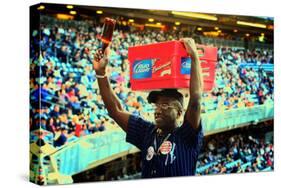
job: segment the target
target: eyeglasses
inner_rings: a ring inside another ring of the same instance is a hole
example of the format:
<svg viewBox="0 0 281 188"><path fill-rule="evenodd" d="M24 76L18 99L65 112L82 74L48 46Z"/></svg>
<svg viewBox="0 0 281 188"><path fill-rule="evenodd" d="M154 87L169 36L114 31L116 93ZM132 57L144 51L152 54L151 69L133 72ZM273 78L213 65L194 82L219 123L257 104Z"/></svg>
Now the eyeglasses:
<svg viewBox="0 0 281 188"><path fill-rule="evenodd" d="M162 104L153 104L152 107L154 110L157 109L167 110L169 108L175 108L175 106L171 105L169 105L164 103Z"/></svg>

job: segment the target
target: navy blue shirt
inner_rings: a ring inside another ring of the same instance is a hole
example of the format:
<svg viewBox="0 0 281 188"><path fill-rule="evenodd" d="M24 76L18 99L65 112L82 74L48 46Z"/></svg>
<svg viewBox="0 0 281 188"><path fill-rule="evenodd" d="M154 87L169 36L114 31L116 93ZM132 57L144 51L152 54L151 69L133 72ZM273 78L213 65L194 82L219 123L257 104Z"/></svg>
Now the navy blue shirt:
<svg viewBox="0 0 281 188"><path fill-rule="evenodd" d="M127 133L126 137L126 141L134 145L141 150L142 172L142 178L163 177L182 176L186 176L195 175L196 168L196 164L198 157L199 152L203 142L203 134L201 122L197 130L193 129L187 122L183 123L183 125L175 129L171 134L164 137L159 137L156 130L156 126L152 123L145 120L137 116L131 115L129 119Z"/></svg>

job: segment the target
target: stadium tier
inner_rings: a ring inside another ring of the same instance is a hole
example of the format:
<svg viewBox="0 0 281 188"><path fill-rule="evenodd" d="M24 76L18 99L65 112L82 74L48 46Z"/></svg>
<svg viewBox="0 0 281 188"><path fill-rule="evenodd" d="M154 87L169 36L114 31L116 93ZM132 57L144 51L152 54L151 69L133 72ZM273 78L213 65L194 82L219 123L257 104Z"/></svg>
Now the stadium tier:
<svg viewBox="0 0 281 188"><path fill-rule="evenodd" d="M85 21L61 21L49 16L41 16L40 30L33 30L31 39L30 80L30 123L31 165L31 181L37 181L35 177L40 173L43 178L47 178L49 183L71 183L74 175L129 154L133 154L139 152L136 148L125 142L125 134L109 116L102 101L97 84L96 76L90 60L101 45L99 38L101 31L100 25ZM218 49L218 62L216 66L216 73L215 86L212 91L203 94L202 107L202 118L204 133L207 136L241 127L262 122L273 119L274 109L273 50L269 48L259 48L247 49L238 45L233 46L221 45ZM128 54L128 47L171 40L177 40L185 35L180 31L165 31L147 30L130 32L118 29L114 33L111 48L109 78L114 91L127 111L153 121L153 107L145 101L148 93L142 92L132 92L130 88ZM216 146L216 151L205 148L204 152L199 158L197 170L198 175L208 174L271 170L273 169L273 146L272 142L265 143L261 138L250 138L240 134L235 135L228 145L218 145L223 142L217 134L212 137L212 144ZM210 44L209 40L202 38L202 43ZM85 51L86 47L90 52L90 58ZM43 159L39 161L39 155L43 153ZM36 50L39 47L41 51L39 55ZM257 150L248 151L250 147ZM41 151L37 146L42 146ZM186 101L189 95L185 95Z"/></svg>

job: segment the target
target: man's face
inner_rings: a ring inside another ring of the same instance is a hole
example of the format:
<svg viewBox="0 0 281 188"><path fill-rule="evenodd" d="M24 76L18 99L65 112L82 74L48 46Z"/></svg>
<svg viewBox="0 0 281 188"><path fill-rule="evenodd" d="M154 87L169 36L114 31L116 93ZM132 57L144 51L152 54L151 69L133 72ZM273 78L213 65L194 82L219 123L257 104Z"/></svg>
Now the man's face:
<svg viewBox="0 0 281 188"><path fill-rule="evenodd" d="M180 103L176 100L172 98L169 97L159 96L155 104L155 114L154 112L156 126L161 129L170 129L176 126L176 120L181 116L181 112Z"/></svg>

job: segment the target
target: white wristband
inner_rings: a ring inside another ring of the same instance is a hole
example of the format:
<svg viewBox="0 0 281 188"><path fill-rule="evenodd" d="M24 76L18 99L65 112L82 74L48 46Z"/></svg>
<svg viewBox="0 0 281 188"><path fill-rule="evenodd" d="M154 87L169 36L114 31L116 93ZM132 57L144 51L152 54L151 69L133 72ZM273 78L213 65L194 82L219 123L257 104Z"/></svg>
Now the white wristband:
<svg viewBox="0 0 281 188"><path fill-rule="evenodd" d="M96 78L103 78L107 77L106 72L104 75L100 75L96 74Z"/></svg>

